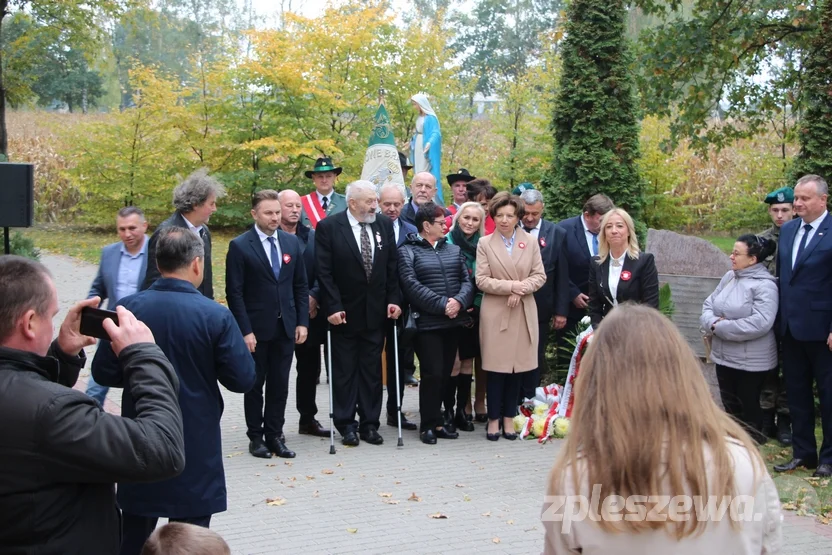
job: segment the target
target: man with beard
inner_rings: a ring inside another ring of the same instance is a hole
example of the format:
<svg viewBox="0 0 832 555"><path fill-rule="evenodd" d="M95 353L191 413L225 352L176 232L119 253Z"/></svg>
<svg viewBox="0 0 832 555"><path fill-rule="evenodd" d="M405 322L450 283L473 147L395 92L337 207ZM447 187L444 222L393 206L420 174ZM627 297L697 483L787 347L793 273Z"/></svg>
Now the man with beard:
<svg viewBox="0 0 832 555"><path fill-rule="evenodd" d="M344 445L358 446L360 438L372 444L380 444L384 441L378 431L382 399L381 358L387 318L397 319L400 315L401 296L398 284L396 242L392 224L386 216L377 214L376 186L370 181L355 181L347 187L347 210L320 221L317 228L315 242L322 309L331 327L332 351L333 409L335 426L342 435ZM355 422L356 407L361 421Z"/></svg>

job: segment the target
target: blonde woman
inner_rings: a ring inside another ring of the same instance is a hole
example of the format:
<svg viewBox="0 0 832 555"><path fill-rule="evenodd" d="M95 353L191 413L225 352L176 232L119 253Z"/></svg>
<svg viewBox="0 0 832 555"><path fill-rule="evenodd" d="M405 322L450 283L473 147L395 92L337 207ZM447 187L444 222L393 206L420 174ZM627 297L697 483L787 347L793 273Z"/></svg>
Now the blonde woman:
<svg viewBox="0 0 832 555"><path fill-rule="evenodd" d="M546 554L595 553L673 553L677 555L712 553L753 554L781 552L781 515L779 495L752 440L741 426L715 405L697 359L672 322L653 309L628 303L617 308L601 323L586 354L576 386L576 401L569 433L552 469L542 514ZM568 518L577 513L575 501L560 502L564 496L585 496L589 512L585 518ZM727 508L720 519L715 511L704 513L709 503Z"/></svg>
<svg viewBox="0 0 832 555"><path fill-rule="evenodd" d="M603 318L618 304L627 301L631 301L658 309L659 303L659 292L658 275L653 255L649 253L640 253L633 221L627 212L619 208L614 208L605 214L601 222L598 255L590 266L588 293L589 297L588 309L593 328L597 328Z"/></svg>
<svg viewBox="0 0 832 555"><path fill-rule="evenodd" d="M456 430L467 431L474 431L471 401L471 386L473 379L474 361L480 357L479 327L479 314L483 292L476 290L473 306L469 311L472 317L471 325L463 328L460 333L457 359L454 366L444 400L446 429L450 422ZM469 202L462 203L453 217L453 225L447 236L448 243L459 246L465 260L466 267L473 282L476 269L476 254L478 241L485 235L485 213L479 202Z"/></svg>

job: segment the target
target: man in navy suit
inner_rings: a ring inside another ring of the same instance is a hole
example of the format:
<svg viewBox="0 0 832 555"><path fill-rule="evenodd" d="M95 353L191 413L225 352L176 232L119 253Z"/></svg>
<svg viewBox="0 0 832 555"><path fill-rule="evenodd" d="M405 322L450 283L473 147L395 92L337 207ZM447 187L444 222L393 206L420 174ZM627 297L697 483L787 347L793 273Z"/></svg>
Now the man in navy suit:
<svg viewBox="0 0 832 555"><path fill-rule="evenodd" d="M102 250L98 273L91 286L88 298L98 296L102 302L106 299L108 308L114 307L119 300L136 292L144 280L147 267L147 250L148 240L146 233L148 225L142 210L134 205L120 209L116 216L117 229L120 241L106 246ZM109 388L100 385L90 376L85 394L95 399L103 406Z"/></svg>
<svg viewBox="0 0 832 555"><path fill-rule="evenodd" d="M435 178L430 172L421 172L415 174L411 182L410 188L412 196L410 201L405 204L400 212L400 219L415 227L415 214L419 206L429 201L434 201L437 190L437 183ZM445 216L452 216L451 212L445 209Z"/></svg>
<svg viewBox="0 0 832 555"><path fill-rule="evenodd" d="M177 478L151 483L119 483L117 490L118 504L122 511L123 534L121 555L138 555L161 517L205 527L209 526L212 515L227 510L227 494L222 453L220 421L224 405L218 382L231 392L244 393L253 387L256 378L254 364L235 319L228 309L200 294L197 288L204 276L204 245L198 236L186 229L170 226L157 234L156 264L162 275L149 289L124 298L119 302L150 328L158 345L170 361L180 381L178 400L181 409L186 463L183 472ZM92 372L98 382L111 387L123 387L122 417L135 418L142 391L132 388L109 341L101 341L92 364Z"/></svg>
<svg viewBox="0 0 832 555"><path fill-rule="evenodd" d="M397 248L404 243L408 234L417 232L416 227L402 220L400 216L405 200L403 188L393 183L382 186L379 192L379 202L381 213L388 217L393 224ZM394 340L395 327L396 321L390 321L386 336L386 362L388 371L387 388L387 424L394 427L398 426L396 415L397 408L396 399L395 361ZM403 400L404 388L406 384L417 385L418 381L413 375L415 371L415 354L412 341L405 341L400 338L398 342L399 366L399 398ZM401 419L403 429L414 430L418 428L416 424L409 421L403 413Z"/></svg>
<svg viewBox="0 0 832 555"><path fill-rule="evenodd" d="M319 289L317 283L315 260L315 231L300 222L303 207L301 197L297 192L286 189L278 194L281 205L281 217L280 230L297 237L303 256L309 287L309 329L306 341L295 345L297 379L296 384L296 406L300 416L299 433L321 437L330 437L330 430L323 427L315 417L318 411L316 400L316 389L321 369L321 346L324 341L326 329L326 320L323 313L319 311Z"/></svg>
<svg viewBox="0 0 832 555"><path fill-rule="evenodd" d="M582 214L562 221L557 224L566 232L565 246L569 278L569 299L570 303L566 323L558 337L559 355L568 357L560 347L565 344L564 339L574 331L582 318L587 314L588 302L588 285L591 258L598 254L598 236L603 215L615 207L612 200L604 194L595 194L583 204Z"/></svg>
<svg viewBox="0 0 832 555"><path fill-rule="evenodd" d="M283 430L290 372L295 344L302 344L307 338L309 322L308 278L298 238L280 230L281 206L277 190L260 190L252 196L252 214L255 224L251 229L231 241L226 260L226 296L229 307L240 327L246 344L254 356L257 372L256 385L245 395L244 404L250 453L255 457L270 458L272 453L284 458L294 458L296 454L285 446ZM264 410L263 387L265 383L266 394Z"/></svg>
<svg viewBox="0 0 832 555"><path fill-rule="evenodd" d="M543 287L534 293L538 314L539 327L538 366L534 371L523 373L523 381L521 387L521 395L525 398L533 397L536 389L540 384L540 377L546 370L545 354L550 328L559 330L565 327L569 310L569 271L565 246L566 232L555 224L543 219L544 205L542 194L531 187L520 194L525 204L524 216L521 223L525 231L533 236L539 243L542 260L547 276L547 280Z"/></svg>
<svg viewBox="0 0 832 555"><path fill-rule="evenodd" d="M204 264L205 270L204 279L198 287L199 292L210 299L214 299L211 255L212 245L210 232L207 225L211 215L217 210L216 200L226 194L224 186L218 181L208 175L206 169L201 169L194 172L173 190L173 204L176 210L174 214L159 225L150 239L148 246L148 257L150 261L141 290L148 289L161 274L154 262L157 237L161 230L172 226L190 230L202 239L204 248Z"/></svg>
<svg viewBox="0 0 832 555"><path fill-rule="evenodd" d="M401 314L401 295L398 284L396 241L392 224L386 216L376 214L378 202L375 184L368 181L355 181L347 189L348 210L322 220L316 229L316 252L322 307L331 326L333 409L335 425L341 434L345 445L357 446L360 439L376 445L384 442L378 431L382 400L381 356L388 319L397 319ZM361 422L355 423L356 408Z"/></svg>
<svg viewBox="0 0 832 555"><path fill-rule="evenodd" d="M799 179L794 189L794 211L798 218L782 224L777 257L777 272L779 276L780 296L779 332L782 341L783 371L792 423L793 457L789 462L773 467L779 472L792 470L799 467L816 468L815 477L832 477L832 285L832 220L827 211L828 185L821 176L807 175ZM813 381L816 382L820 404L823 437L819 456L814 431L815 419L814 410Z"/></svg>

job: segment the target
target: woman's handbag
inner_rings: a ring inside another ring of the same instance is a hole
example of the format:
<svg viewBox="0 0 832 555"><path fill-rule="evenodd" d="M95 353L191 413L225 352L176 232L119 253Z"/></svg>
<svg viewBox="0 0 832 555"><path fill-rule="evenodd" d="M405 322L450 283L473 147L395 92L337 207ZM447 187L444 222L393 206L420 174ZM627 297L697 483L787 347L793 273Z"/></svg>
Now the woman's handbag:
<svg viewBox="0 0 832 555"><path fill-rule="evenodd" d="M404 323L401 332L401 337L404 341L410 339L418 331L417 320L419 315L417 311L413 310L412 306L408 305L403 312L402 317ZM410 247L405 247L404 251L405 251L412 266L414 263L414 257Z"/></svg>

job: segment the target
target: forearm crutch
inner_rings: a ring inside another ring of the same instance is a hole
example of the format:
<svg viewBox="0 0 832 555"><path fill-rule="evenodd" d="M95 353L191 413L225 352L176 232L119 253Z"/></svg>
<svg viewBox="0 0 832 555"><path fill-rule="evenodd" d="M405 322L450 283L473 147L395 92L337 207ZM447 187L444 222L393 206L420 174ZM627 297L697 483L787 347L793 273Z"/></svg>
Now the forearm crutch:
<svg viewBox="0 0 832 555"><path fill-rule="evenodd" d="M398 341L398 335L399 331L398 320L394 321L394 353L395 367L396 389L397 413L398 441L397 446L403 447L402 430L402 423L401 418L402 414L400 380L399 356Z"/></svg>
<svg viewBox="0 0 832 555"><path fill-rule="evenodd" d="M332 455L336 453L334 436L335 431L334 420L334 407L333 400L332 357L331 334L331 328L328 324L327 329L327 343L328 377L329 401L330 434L330 454Z"/></svg>

